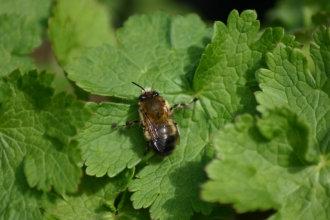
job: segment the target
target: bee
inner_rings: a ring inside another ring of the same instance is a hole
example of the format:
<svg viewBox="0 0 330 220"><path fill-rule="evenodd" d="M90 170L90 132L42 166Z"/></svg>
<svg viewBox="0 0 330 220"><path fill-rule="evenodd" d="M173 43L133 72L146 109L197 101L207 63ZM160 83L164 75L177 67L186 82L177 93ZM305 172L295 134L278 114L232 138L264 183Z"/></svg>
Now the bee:
<svg viewBox="0 0 330 220"><path fill-rule="evenodd" d="M160 96L158 92L148 88L144 89L143 87L133 81L132 83L142 89L142 94L138 97L139 103L139 110L140 120L136 120L131 122L126 122L127 128L133 124L142 124L144 135L147 141L147 149L152 149L157 154L164 157L170 155L173 151L180 141L180 134L178 126L173 120L172 117L175 109L181 107L186 107L199 99L195 98L188 104L184 103L176 104L170 107L166 99Z"/></svg>

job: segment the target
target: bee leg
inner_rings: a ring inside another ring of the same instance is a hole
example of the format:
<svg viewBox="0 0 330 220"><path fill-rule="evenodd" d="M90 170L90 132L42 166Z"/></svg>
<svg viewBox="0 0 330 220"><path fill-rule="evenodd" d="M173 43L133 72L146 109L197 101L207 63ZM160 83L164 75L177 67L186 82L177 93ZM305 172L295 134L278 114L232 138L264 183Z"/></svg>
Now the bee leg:
<svg viewBox="0 0 330 220"><path fill-rule="evenodd" d="M133 120L135 121L127 122L126 122L125 126L128 127L129 127L135 124L141 124L141 120Z"/></svg>
<svg viewBox="0 0 330 220"><path fill-rule="evenodd" d="M148 152L152 149L151 143L152 142L148 141L147 140L146 149L143 155L146 156Z"/></svg>
<svg viewBox="0 0 330 220"><path fill-rule="evenodd" d="M148 143L145 150L145 151L143 155L144 156L146 156L148 151L149 151Z"/></svg>
<svg viewBox="0 0 330 220"><path fill-rule="evenodd" d="M123 128L127 128L135 124L141 124L141 120L136 120L129 122L129 121L124 124L126 125L118 125L114 123L114 125L113 123L111 127L112 129L119 128L117 129Z"/></svg>
<svg viewBox="0 0 330 220"><path fill-rule="evenodd" d="M198 99L196 96L192 101L188 103L184 103L184 102L178 104L174 104L170 109L170 111L172 111L178 108L183 107L187 107L191 104L197 101Z"/></svg>

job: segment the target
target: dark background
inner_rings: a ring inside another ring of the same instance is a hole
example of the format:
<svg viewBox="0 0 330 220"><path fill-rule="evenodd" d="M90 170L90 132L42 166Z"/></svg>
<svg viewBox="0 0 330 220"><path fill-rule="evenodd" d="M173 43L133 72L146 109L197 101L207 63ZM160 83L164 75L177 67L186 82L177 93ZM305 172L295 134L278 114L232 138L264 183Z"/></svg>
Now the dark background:
<svg viewBox="0 0 330 220"><path fill-rule="evenodd" d="M218 20L226 22L228 16L230 12L234 9L238 10L240 14L243 10L250 9L255 9L258 15L258 18L262 23L265 19L265 12L275 6L275 0L266 0L262 1L258 0L173 0L176 2L181 3L185 3L191 5L198 10L198 14L204 19L209 20L214 20L212 21Z"/></svg>

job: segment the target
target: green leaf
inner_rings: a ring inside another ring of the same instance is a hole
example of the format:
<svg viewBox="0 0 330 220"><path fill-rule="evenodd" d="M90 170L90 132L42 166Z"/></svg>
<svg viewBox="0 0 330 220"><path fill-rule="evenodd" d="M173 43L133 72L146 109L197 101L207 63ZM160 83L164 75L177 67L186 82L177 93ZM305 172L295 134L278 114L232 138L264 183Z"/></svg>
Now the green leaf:
<svg viewBox="0 0 330 220"><path fill-rule="evenodd" d="M308 69L308 64L306 59L300 50L290 48L280 44L275 50L273 54L268 54L267 58L269 70L263 68L257 72L257 77L260 82L260 86L264 92L256 92L256 97L260 105L260 111L273 106L288 106L297 113L302 119L307 121L310 125L312 130L312 134L310 142L311 146L309 154L310 160L319 160L319 155L328 152L327 144L322 142L328 131L327 121L328 119L327 112L330 108L329 93L330 86L329 77L329 68L330 53L328 47L330 43L328 34L330 30L321 26L313 36L315 43L311 43L311 57L313 58L316 68L315 79Z"/></svg>
<svg viewBox="0 0 330 220"><path fill-rule="evenodd" d="M95 1L81 0L73 0L69 1L63 0L58 0L54 11L54 16L49 22L49 34L54 52L60 65L63 66L70 62L77 56L82 54L87 47L99 45L105 43L114 44L115 42L113 30L109 29L109 23L110 19L108 14L106 8Z"/></svg>
<svg viewBox="0 0 330 220"><path fill-rule="evenodd" d="M134 110L129 106L124 104L108 103L102 103L98 105L94 103L88 103L88 107L93 111L94 116L88 122L84 130L80 133L78 137L87 169L86 168L86 173L90 175L95 175L98 177L104 176L106 174L111 177L115 176L127 167L130 168L134 167L141 159L145 150L146 145L143 138L142 129L136 126L128 130L119 131L111 127L114 123L125 124L124 117L129 121L134 120L138 118L138 113L135 106Z"/></svg>
<svg viewBox="0 0 330 220"><path fill-rule="evenodd" d="M124 28L118 30L118 36L121 50L109 45L103 45L89 49L83 57L78 58L72 63L65 68L68 73L69 78L76 82L82 88L95 94L107 96L116 96L122 98L132 98L137 96L137 88L131 84L131 80L137 82L143 86L150 86L168 94L174 99L173 94L179 99L187 101L189 98L186 93L191 91L189 83L186 78L187 72L191 71L193 64L200 56L211 35L211 29L206 28L202 21L196 15L178 16L172 19L163 12L158 12L153 17L145 15L131 17L125 24ZM183 99L178 94L185 94ZM173 82L171 86L167 84Z"/></svg>
<svg viewBox="0 0 330 220"><path fill-rule="evenodd" d="M226 220L224 219L232 220L233 218L233 211L231 207L227 206L219 205L215 205L211 213L207 215L206 216L201 213L195 213L192 217L191 219L194 220L206 220L210 219L215 220L213 219L222 220Z"/></svg>
<svg viewBox="0 0 330 220"><path fill-rule="evenodd" d="M119 220L134 219L150 219L149 213L147 209L141 209L137 210L133 208L131 201L130 202L129 198L131 195L131 193L125 192L125 193L122 197L122 198L120 202L120 209L118 206L118 213L115 217Z"/></svg>
<svg viewBox="0 0 330 220"><path fill-rule="evenodd" d="M273 208L280 211L270 219L326 219L329 214L330 200L327 190L329 179L330 162L328 158L329 152L329 113L330 109L329 90L330 37L328 28L320 27L314 35L315 43L311 43L311 54L315 64L316 72L314 77L309 71L306 59L300 50L287 47L281 43L277 45L273 52L266 55L266 61L268 69L261 69L257 71L257 79L263 92L256 92L257 101L261 104L258 109L263 113L263 118L254 120L251 116L245 115L236 120L236 124L227 126L218 135L215 142L218 157L208 166L207 171L211 180L203 186L202 197L208 201L220 201L224 203L233 203L240 212L259 209L265 210ZM272 109L277 106L286 106L281 109Z"/></svg>
<svg viewBox="0 0 330 220"><path fill-rule="evenodd" d="M260 104L260 110L276 105L284 105L297 112L298 116L307 122L311 129L311 133L308 143L309 147L305 158L318 164L309 167L313 170L308 179L301 183L301 187L292 192L285 201L278 215L285 219L288 216L292 216L298 209L301 213L301 219L308 219L312 215L317 219L326 218L325 210L329 209L330 198L321 192L324 190L324 181L330 178L326 171L329 170L329 160L326 158L329 153L329 119L330 104L329 93L330 85L329 81L330 69L330 51L329 47L330 43L329 29L321 25L313 36L315 42L311 43L310 52L315 64L315 76L311 75L308 69L308 65L306 59L299 50L294 50L280 45L267 57L269 70L261 69L257 74L258 79L263 92L257 93L256 96ZM294 206L290 204L292 200L301 201ZM307 201L307 195L311 195Z"/></svg>
<svg viewBox="0 0 330 220"><path fill-rule="evenodd" d="M153 157L149 162L136 176L128 188L134 192L131 198L135 209L150 207L151 218L164 219L175 217L189 219L195 211L204 214L210 213L212 209L211 205L200 201L198 194L198 185L206 180L203 168L213 155L209 144L211 135L226 122L231 121L236 114L243 112L255 112L256 103L253 94L257 87L254 72L265 64L263 59L267 51L272 50L277 43L283 39L286 43L295 45L292 37L283 38L283 28L267 29L259 39L255 41L256 34L260 26L254 11L244 11L240 17L237 11L233 11L228 20L228 28L220 22L215 23L216 30L213 40L199 62L196 70L196 64L211 33L196 15L178 16L171 18L161 11L153 16L144 15L131 17L118 32L120 49L106 45L89 49L84 56L77 59L66 67L69 77L86 90L99 95L115 96L126 100L137 97L138 88L130 83L134 81L143 86L151 86L172 104L190 101L196 95L200 99L187 109L177 111L174 116L174 121L178 123L180 129L181 143L170 157L163 158ZM138 120L137 105L103 103L99 106L93 104L89 105L95 113L95 118L81 134L79 140L82 145L88 174L100 176L106 174L114 176L127 166L134 166L141 160L146 144L142 137L142 128L136 127L121 131L110 129L113 123L124 125L125 121Z"/></svg>
<svg viewBox="0 0 330 220"><path fill-rule="evenodd" d="M214 141L214 145L217 151L217 158L212 161L208 166L206 170L211 180L202 186L202 198L208 201L219 201L223 203L233 203L234 207L240 212L244 212L258 209L265 210L273 208L278 209L286 194L295 187L310 174L313 169L308 168L308 163L304 157L308 147L309 131L308 126L303 122L292 112L287 109L275 109L264 114L262 119L255 119L250 115L245 114L235 120L235 124L229 124L221 131L217 135Z"/></svg>
<svg viewBox="0 0 330 220"><path fill-rule="evenodd" d="M47 20L50 15L51 4L55 1L51 0L23 0L25 1L17 0L1 0L0 3L0 13L2 14L6 14L10 13L19 14L25 17L27 22L37 33L41 35L45 35L46 28L47 24Z"/></svg>
<svg viewBox="0 0 330 220"><path fill-rule="evenodd" d="M12 95L12 91L13 92L10 87L10 85L5 82L1 81L0 82L0 103L7 102L5 101L9 100Z"/></svg>
<svg viewBox="0 0 330 220"><path fill-rule="evenodd" d="M134 173L134 169L126 170L114 178L105 177L97 178L89 176L85 176L80 184L78 193L75 193L64 195L60 202L54 207L52 207L46 210L47 213L59 219L97 219L114 218L116 215L112 209L115 209L114 203L116 199L120 192L125 191L127 186L129 182L132 178Z"/></svg>
<svg viewBox="0 0 330 220"><path fill-rule="evenodd" d="M35 66L32 59L27 56L29 54L41 43L41 40L33 26L29 25L25 20L24 16L16 14L0 14L0 58L1 56L0 65L0 77L8 74L18 67L24 72L33 68L35 68Z"/></svg>
<svg viewBox="0 0 330 220"><path fill-rule="evenodd" d="M188 79L194 66L194 62L198 59L211 33L196 15L189 15L185 17L179 16L171 18L164 13L160 12L152 16L133 16L119 32L121 47L122 51L107 45L90 49L84 57L79 58L73 63L68 65L66 69L71 79L79 78L78 84L89 91L89 85L93 93L119 96L125 98L134 97L136 100L140 89L130 83L133 80L144 86L151 85L166 96L168 100L188 101L192 100L190 85ZM95 115L79 138L86 160L87 174L101 176L107 173L111 176L116 175L127 166L135 166L141 159L146 148L146 142L143 137L142 129L136 126L126 130L115 130L111 128L113 123L123 125L127 121L138 119L137 100L134 105L110 103L103 103L98 106L94 104L89 105L93 110ZM182 188L185 195L182 199L185 207L181 215L186 217L193 214L193 209L207 213L211 210L209 205L198 200L198 183L205 179L202 169L201 156L204 152L200 153L204 143L200 138L187 151L187 162L182 161L184 149L187 144L187 137L191 138L195 136L193 132L188 135L191 121L192 109L181 112L178 118L182 118L183 112L186 119L179 124L182 137L180 146L171 157L175 164L166 168L169 164L169 159L156 158L156 165L147 167L157 170L161 170L157 178L164 178L163 184L167 184L170 190L159 198L159 202L170 204L170 200L175 200L177 190L175 186ZM182 180L175 180L176 173L185 172L191 168L199 175L195 176L182 176ZM135 75L142 70L129 69L133 62L138 64L146 73L142 75ZM115 60L111 53L121 54L121 58ZM160 204L152 208L159 212L162 208ZM174 83L168 83L169 79L173 79ZM182 185L182 181L187 183L187 186ZM168 211L161 215L168 216ZM184 93L180 95L181 91L189 91ZM154 184L160 184L158 179ZM141 207L134 205L135 209ZM151 185L146 185L150 190ZM149 195L143 195L145 199ZM151 214L154 218L154 210ZM198 130L195 125L194 131ZM190 198L186 198L188 193ZM154 200L150 200L150 205ZM149 177L143 180L147 181Z"/></svg>
<svg viewBox="0 0 330 220"><path fill-rule="evenodd" d="M82 127L84 123L90 116L90 112L85 108L83 103L75 101L73 96L62 93L53 96L53 90L50 86L54 75L43 72L39 73L35 71L31 71L27 74L22 75L17 69L8 76L3 78L0 83L2 94L0 112L0 145L2 153L1 155L0 194L1 200L0 211L3 215L5 219L40 219L40 215L36 201L38 201L42 193L30 188L35 187L39 190L48 191L52 188L58 193L62 194L66 191L71 192L76 191L81 172L80 168L77 165L81 158L81 153L77 146L77 142L72 139L76 133L77 127Z"/></svg>
<svg viewBox="0 0 330 220"><path fill-rule="evenodd" d="M149 211L152 218L159 219L177 218L180 219L189 219L194 211L203 213L205 215L211 212L211 205L200 201L198 194L198 187L206 178L203 169L207 161L203 147L200 143L201 137L193 138L194 131L184 126L181 126L181 140L186 139L175 151L170 157L163 159L155 157L151 159L150 164L140 171L136 176L136 178L129 187L129 190L135 192L131 198L135 209L150 207ZM180 124L191 123L189 119L187 120L182 120ZM192 116L187 113L183 116ZM193 143L194 140L197 144Z"/></svg>
<svg viewBox="0 0 330 220"><path fill-rule="evenodd" d="M201 104L206 116L210 121L211 129L215 128L218 129L225 123L233 120L236 114L244 112L254 113L256 104L254 96L254 92L258 89L255 77L255 71L261 67L265 67L264 58L266 52L272 50L277 43L282 40L289 44L297 45L293 42L293 37L289 38L288 36L284 37L284 33L282 28L266 29L260 38L255 40L256 35L259 29L259 21L256 20L257 16L255 12L250 10L244 11L240 16L235 9L229 16L227 26L221 22L216 22L214 26L215 32L211 45L208 46L199 64L194 77L194 90L198 95Z"/></svg>

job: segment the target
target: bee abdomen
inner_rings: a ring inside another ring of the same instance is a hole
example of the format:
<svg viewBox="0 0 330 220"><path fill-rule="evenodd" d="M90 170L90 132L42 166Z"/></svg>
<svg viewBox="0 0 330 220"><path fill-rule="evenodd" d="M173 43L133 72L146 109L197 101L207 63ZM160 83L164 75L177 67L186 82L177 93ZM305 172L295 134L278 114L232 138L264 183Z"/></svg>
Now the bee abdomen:
<svg viewBox="0 0 330 220"><path fill-rule="evenodd" d="M177 142L179 136L178 132L174 126L168 125L162 125L164 126L160 126L157 128L159 136L156 140L150 140L148 143L149 147L151 147L155 152L156 153L161 156L166 156L172 153L174 149Z"/></svg>

